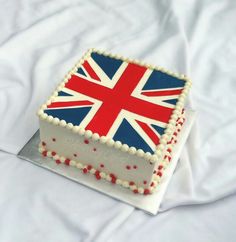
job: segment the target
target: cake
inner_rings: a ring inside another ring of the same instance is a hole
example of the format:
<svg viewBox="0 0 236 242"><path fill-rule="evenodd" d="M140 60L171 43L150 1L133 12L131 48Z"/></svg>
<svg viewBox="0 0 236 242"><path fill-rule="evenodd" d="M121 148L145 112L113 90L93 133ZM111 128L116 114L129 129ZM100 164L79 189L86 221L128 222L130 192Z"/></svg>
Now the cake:
<svg viewBox="0 0 236 242"><path fill-rule="evenodd" d="M65 77L45 104L42 105L38 112L40 128L40 139L39 150L44 157L50 157L59 165L70 166L87 175L92 176L98 180L105 179L113 185L119 185L129 189L134 193L148 195L156 191L163 175L172 158L172 151L178 140L178 135L185 121L184 103L191 84L190 80L184 75L177 74L160 67L156 67L134 60L93 49L90 49Z"/></svg>

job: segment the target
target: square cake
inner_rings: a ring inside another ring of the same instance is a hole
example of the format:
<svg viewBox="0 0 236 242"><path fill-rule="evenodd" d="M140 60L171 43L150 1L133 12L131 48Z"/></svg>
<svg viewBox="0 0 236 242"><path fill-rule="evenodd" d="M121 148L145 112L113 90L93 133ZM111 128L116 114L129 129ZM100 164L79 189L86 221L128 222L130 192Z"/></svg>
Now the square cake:
<svg viewBox="0 0 236 242"><path fill-rule="evenodd" d="M179 75L160 67L156 67L134 60L93 49L90 49L65 77L63 81L56 89L48 100L38 111L40 126L40 139L39 150L43 156L51 157L59 165L71 166L87 175L93 176L96 180L104 179L114 184L131 189L134 193L148 195L158 190L158 184L172 158L172 149L178 141L178 135L185 120L184 113L184 104L191 82L185 75Z"/></svg>

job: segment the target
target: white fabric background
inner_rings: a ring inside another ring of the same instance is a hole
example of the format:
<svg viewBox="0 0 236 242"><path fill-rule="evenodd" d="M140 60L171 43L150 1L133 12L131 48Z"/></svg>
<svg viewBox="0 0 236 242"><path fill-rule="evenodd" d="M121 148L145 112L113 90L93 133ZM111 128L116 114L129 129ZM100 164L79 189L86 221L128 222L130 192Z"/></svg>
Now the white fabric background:
<svg viewBox="0 0 236 242"><path fill-rule="evenodd" d="M0 242L83 241L148 241L192 241L229 241L236 241L236 164L236 123L235 97L236 89L235 79L236 55L236 1L222 0L132 1L46 1L2 0L0 11L0 231ZM89 47L101 48L130 57L141 59L179 72L186 73L193 79L190 102L192 107L198 111L198 117L181 157L179 164L168 189L161 207L161 213L154 217L89 189L17 158L15 155L38 128L36 111L69 69Z"/></svg>

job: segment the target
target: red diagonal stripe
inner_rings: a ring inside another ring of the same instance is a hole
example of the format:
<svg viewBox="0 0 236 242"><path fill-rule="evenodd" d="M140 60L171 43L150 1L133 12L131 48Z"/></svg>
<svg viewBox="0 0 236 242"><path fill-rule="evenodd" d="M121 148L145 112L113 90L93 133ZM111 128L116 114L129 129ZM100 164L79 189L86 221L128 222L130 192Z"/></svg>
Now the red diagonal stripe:
<svg viewBox="0 0 236 242"><path fill-rule="evenodd" d="M64 101L62 102L53 102L49 105L46 107L49 108L66 107L75 106L83 106L92 105L93 103L89 101Z"/></svg>
<svg viewBox="0 0 236 242"><path fill-rule="evenodd" d="M178 90L173 90L153 91L141 92L142 95L149 96L166 96L177 95L181 94L181 93L183 89L176 89Z"/></svg>
<svg viewBox="0 0 236 242"><path fill-rule="evenodd" d="M99 80L100 81L99 77L97 75L88 62L89 61L85 61L83 64L83 66L89 75L92 79Z"/></svg>
<svg viewBox="0 0 236 242"><path fill-rule="evenodd" d="M148 124L142 122L137 120L135 120L138 124L151 139L156 146L159 142L159 138L154 131L150 128Z"/></svg>

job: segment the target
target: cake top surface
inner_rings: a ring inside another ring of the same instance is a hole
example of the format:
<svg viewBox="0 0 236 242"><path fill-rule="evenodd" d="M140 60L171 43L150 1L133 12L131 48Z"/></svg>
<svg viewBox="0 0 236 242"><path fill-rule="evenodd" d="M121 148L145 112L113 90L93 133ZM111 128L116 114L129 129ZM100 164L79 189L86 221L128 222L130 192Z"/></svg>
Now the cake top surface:
<svg viewBox="0 0 236 242"><path fill-rule="evenodd" d="M94 50L90 50L85 55L78 64L77 64L59 87L54 95L48 102L43 112L51 117L63 120L68 124L91 131L91 134L97 134L97 137L105 137L115 142L119 141L123 144L127 144L130 147L154 154L161 137L164 133L168 124L173 116L173 110L180 109L186 95L185 88L188 79L183 76L178 76L160 68L155 68L142 64L138 62L107 54Z"/></svg>

